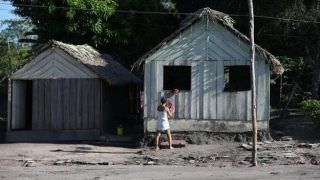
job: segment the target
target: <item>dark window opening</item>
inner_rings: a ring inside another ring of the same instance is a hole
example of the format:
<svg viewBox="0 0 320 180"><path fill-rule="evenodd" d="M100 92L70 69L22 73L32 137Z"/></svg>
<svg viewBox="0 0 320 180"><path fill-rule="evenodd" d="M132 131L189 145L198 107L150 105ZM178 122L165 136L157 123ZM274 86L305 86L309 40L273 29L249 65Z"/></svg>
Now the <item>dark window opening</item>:
<svg viewBox="0 0 320 180"><path fill-rule="evenodd" d="M163 69L163 89L166 90L171 90L175 89L182 90L190 90L191 88L191 66L164 66Z"/></svg>
<svg viewBox="0 0 320 180"><path fill-rule="evenodd" d="M250 66L244 65L240 65L242 66L225 66L224 69L224 76L225 84L224 91L230 92L239 91L246 91L251 90L250 78Z"/></svg>

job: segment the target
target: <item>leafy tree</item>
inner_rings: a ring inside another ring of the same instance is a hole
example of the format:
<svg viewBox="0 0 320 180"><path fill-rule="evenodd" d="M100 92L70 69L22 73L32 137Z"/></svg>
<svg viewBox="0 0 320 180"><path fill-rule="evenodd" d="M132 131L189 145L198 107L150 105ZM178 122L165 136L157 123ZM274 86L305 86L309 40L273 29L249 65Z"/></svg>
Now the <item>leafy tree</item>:
<svg viewBox="0 0 320 180"><path fill-rule="evenodd" d="M200 8L207 7L230 14L237 21L236 28L248 35L248 9L246 1L230 0L225 1L217 0L122 0L56 0L40 1L10 0L16 8L15 12L19 15L28 18L35 26L33 33L39 35L38 42L45 42L50 39L54 39L77 44L87 43L94 46L103 52L106 52L112 55L124 65L129 66L147 51L151 49L165 37L179 27L179 21L186 17L185 15L152 14L138 13L134 11L173 12L194 12ZM299 21L286 21L273 19L269 19L256 17L256 38L257 44L259 44L277 55L282 55L296 57L303 57L304 62L311 65L313 74L312 82L313 96L318 99L320 79L320 44L319 23L307 23ZM294 19L300 19L310 21L317 21L319 18L319 1L315 0L258 0L253 2L255 3L255 14L258 15ZM126 12L118 10L127 10Z"/></svg>
<svg viewBox="0 0 320 180"><path fill-rule="evenodd" d="M23 17L29 18L35 27L33 32L39 36L38 42L42 43L47 41L50 39L54 39L72 43L88 43L97 47L98 46L108 42L109 38L114 35L108 26L108 19L114 11L117 6L115 0L57 0L40 1L10 0L16 8L15 13Z"/></svg>
<svg viewBox="0 0 320 180"><path fill-rule="evenodd" d="M123 60L122 64L129 66L140 58L145 53L151 49L157 44L179 27L178 16L170 14L145 14L140 12L175 12L170 0L166 4L162 4L160 0L118 0L118 10L128 10L129 12L122 13L123 12L116 12L110 19L110 28L114 30L117 35L110 39L110 43L106 44L104 48L117 59L122 59ZM129 11L133 9L132 13Z"/></svg>
<svg viewBox="0 0 320 180"><path fill-rule="evenodd" d="M144 14L136 13L130 10L139 11L168 11L173 8L170 0L163 2L159 0L63 0L34 1L16 0L10 0L16 8L15 13L23 17L29 18L35 26L34 31L39 37L37 42L43 43L51 39L54 39L76 44L82 44L87 43L97 48L102 51L113 55L117 60L122 59L122 64L129 66L140 57L143 53L151 48L163 38L173 31L178 25L175 16L171 15L151 14ZM130 12L116 12L116 10L127 10Z"/></svg>
<svg viewBox="0 0 320 180"><path fill-rule="evenodd" d="M273 38L264 42L266 43L270 42L270 46L274 45L273 47L274 51L291 56L298 56L303 57L303 61L307 66L311 67L312 76L311 81L311 85L312 97L319 100L320 72L320 24L315 22L320 21L320 1L314 0L282 0L278 2L282 6L277 6L276 7L277 3L273 3L275 12L274 16L281 18L283 20L271 21L265 24L264 29L260 31L265 34L276 34Z"/></svg>
<svg viewBox="0 0 320 180"><path fill-rule="evenodd" d="M0 25L5 28L0 32L0 78L4 77L6 75L13 70L13 69L24 61L28 55L28 51L30 48L30 44L28 43L23 43L19 42L20 39L27 38L26 33L31 30L32 27L28 21L20 19L16 20L7 20L0 22Z"/></svg>

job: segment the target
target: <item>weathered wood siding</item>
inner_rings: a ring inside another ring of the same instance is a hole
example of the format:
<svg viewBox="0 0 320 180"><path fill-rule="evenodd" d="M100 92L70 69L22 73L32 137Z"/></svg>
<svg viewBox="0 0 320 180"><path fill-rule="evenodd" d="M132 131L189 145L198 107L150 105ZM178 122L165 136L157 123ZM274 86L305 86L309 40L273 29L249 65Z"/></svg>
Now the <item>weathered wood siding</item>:
<svg viewBox="0 0 320 180"><path fill-rule="evenodd" d="M58 79L56 80L33 80L33 101L32 126L32 130L77 130L98 129L103 119L102 90L102 81L98 79Z"/></svg>
<svg viewBox="0 0 320 180"><path fill-rule="evenodd" d="M144 84L144 116L147 121L156 118L156 108L160 100L161 93L163 93L163 65L185 65L192 66L191 83L191 91L182 91L175 98L176 111L174 119L223 120L234 121L238 120L247 121L251 119L251 95L250 91L234 92L224 92L224 66L237 65L250 65L250 50L248 44L244 42L233 34L217 23L202 20L183 32L181 34L147 58L146 62L144 75L145 79ZM258 115L258 120L269 120L269 81L270 74L269 65L261 55L257 53L256 72Z"/></svg>

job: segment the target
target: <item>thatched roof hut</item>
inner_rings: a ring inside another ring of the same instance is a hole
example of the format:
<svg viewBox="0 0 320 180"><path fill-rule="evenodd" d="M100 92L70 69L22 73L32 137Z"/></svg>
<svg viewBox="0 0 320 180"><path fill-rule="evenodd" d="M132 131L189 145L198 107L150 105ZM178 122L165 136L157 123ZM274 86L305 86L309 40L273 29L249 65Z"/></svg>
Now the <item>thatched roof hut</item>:
<svg viewBox="0 0 320 180"><path fill-rule="evenodd" d="M235 21L229 16L223 13L208 8L204 8L199 10L181 22L181 28L180 28L139 59L132 67L137 68L143 66L144 78L144 109L145 131L154 133L157 114L156 108L161 98L175 89L181 90L177 96L170 97L175 105L175 114L170 128L174 131L179 132L201 131L208 132L222 132L235 133L251 131L251 95L252 91L250 81L250 65L251 51L249 39L233 27ZM278 59L260 46L256 45L256 58L255 67L257 102L257 112L258 126L260 130L268 130L270 115L270 76L272 73L277 75L282 74L284 70Z"/></svg>
<svg viewBox="0 0 320 180"><path fill-rule="evenodd" d="M100 53L89 45L74 45L52 40L44 46L25 64L8 77L8 127L7 140L12 141L46 141L51 140L55 141L62 140L97 140L101 134L114 134L116 126L124 122L126 115L133 113L137 107L130 107L136 105L136 96L134 95L140 80L108 55Z"/></svg>
<svg viewBox="0 0 320 180"><path fill-rule="evenodd" d="M198 10L195 12L190 16L184 19L181 23L181 27L165 39L155 47L144 55L138 61L133 64L133 68L139 68L144 62L146 58L165 45L179 34L183 32L183 31L187 29L199 20L204 17L206 17L209 21L213 21L218 23L222 25L231 32L233 33L244 41L249 44L250 43L250 39L236 29L234 27L235 20L231 17L225 13L214 10L207 7L208 8L203 8ZM281 75L284 71L284 69L282 66L280 62L276 57L266 50L258 45L256 45L256 48L257 52L262 54L269 63L270 63L273 74Z"/></svg>
<svg viewBox="0 0 320 180"><path fill-rule="evenodd" d="M11 79L18 79L24 76L25 69L32 67L36 62L32 62L33 59L41 53L49 49L53 49L57 48L63 51L85 66L91 71L96 74L101 78L108 82L111 85L123 85L131 83L139 83L142 81L131 73L124 67L116 61L108 54L100 54L97 50L86 44L82 45L77 45L69 44L54 40L51 40L39 49L26 63L18 68L19 70L14 73L11 77ZM29 78L29 79L32 78L32 74Z"/></svg>

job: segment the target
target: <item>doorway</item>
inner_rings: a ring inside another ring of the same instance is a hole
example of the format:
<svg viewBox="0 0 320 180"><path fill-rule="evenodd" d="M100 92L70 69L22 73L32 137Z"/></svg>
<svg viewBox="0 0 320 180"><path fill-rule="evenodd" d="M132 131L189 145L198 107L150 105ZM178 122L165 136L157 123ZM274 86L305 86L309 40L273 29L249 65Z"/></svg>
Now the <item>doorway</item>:
<svg viewBox="0 0 320 180"><path fill-rule="evenodd" d="M32 94L32 80L14 80L12 83L12 113L11 130L32 130Z"/></svg>

